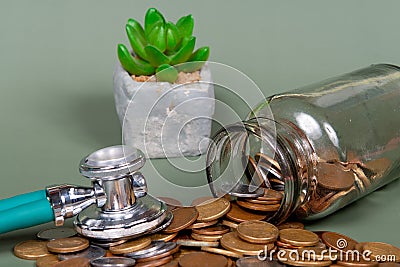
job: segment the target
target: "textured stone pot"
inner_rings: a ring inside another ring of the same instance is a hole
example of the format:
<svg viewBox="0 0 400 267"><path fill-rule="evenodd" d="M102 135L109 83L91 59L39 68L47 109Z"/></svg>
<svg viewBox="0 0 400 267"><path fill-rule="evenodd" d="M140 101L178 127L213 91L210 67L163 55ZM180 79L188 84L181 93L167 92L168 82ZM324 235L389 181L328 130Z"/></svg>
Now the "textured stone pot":
<svg viewBox="0 0 400 267"><path fill-rule="evenodd" d="M215 105L214 92L210 70L206 63L200 71L200 82L181 84L171 84L167 82L137 82L118 64L114 73L114 92L116 109L121 123L124 143L141 149L148 158L191 156L203 154L206 150L208 145L212 119Z"/></svg>

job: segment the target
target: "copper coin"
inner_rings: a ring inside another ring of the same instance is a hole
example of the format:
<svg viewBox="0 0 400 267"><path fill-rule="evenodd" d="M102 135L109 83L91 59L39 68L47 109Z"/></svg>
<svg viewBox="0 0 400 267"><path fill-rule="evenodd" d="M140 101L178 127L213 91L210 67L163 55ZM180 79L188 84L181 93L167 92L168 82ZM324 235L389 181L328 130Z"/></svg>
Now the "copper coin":
<svg viewBox="0 0 400 267"><path fill-rule="evenodd" d="M264 161L271 164L273 166L280 171L281 171L281 168L278 162L274 159L265 154L261 153L256 153L254 158L257 162L262 161Z"/></svg>
<svg viewBox="0 0 400 267"><path fill-rule="evenodd" d="M42 257L41 257L36 260L36 266L39 267L51 267L55 265L56 263L60 262L57 255L50 255Z"/></svg>
<svg viewBox="0 0 400 267"><path fill-rule="evenodd" d="M385 263L379 263L379 267L400 267L400 264L399 263L387 262Z"/></svg>
<svg viewBox="0 0 400 267"><path fill-rule="evenodd" d="M201 250L207 252L208 252L225 256L235 258L239 258L243 257L243 254L227 250L218 248L210 247L201 247Z"/></svg>
<svg viewBox="0 0 400 267"><path fill-rule="evenodd" d="M268 212L272 211L276 211L280 208L280 204L266 205L257 204L244 201L237 200L236 202L238 205L247 209L258 211Z"/></svg>
<svg viewBox="0 0 400 267"><path fill-rule="evenodd" d="M181 207L172 211L173 215L173 219L171 223L167 228L162 231L165 233L174 233L184 229L189 226L195 222L199 214L195 207Z"/></svg>
<svg viewBox="0 0 400 267"><path fill-rule="evenodd" d="M207 222L216 220L222 217L227 213L229 212L230 208L230 203L227 199L223 198L218 198L220 199L213 200L204 204L197 206L196 207L199 213L197 220L197 221L202 222Z"/></svg>
<svg viewBox="0 0 400 267"><path fill-rule="evenodd" d="M86 258L74 258L62 261L52 266L55 267L89 267L90 265L90 260Z"/></svg>
<svg viewBox="0 0 400 267"><path fill-rule="evenodd" d="M206 203L210 201L211 200L215 199L214 197L210 196L203 196L205 197L200 197L193 200L191 204L191 206L198 206Z"/></svg>
<svg viewBox="0 0 400 267"><path fill-rule="evenodd" d="M59 253L70 253L80 251L85 249L89 247L89 242L87 239L79 237L71 237L67 238L64 238L52 240L47 243L47 248L50 252Z"/></svg>
<svg viewBox="0 0 400 267"><path fill-rule="evenodd" d="M192 238L196 240L203 241L217 242L218 241L222 238L222 235L207 235L197 234L192 232L191 237Z"/></svg>
<svg viewBox="0 0 400 267"><path fill-rule="evenodd" d="M23 259L31 260L38 259L38 258L50 255L50 254L47 248L47 242L45 241L27 240L29 241L24 241L16 245L13 250L15 255L16 256Z"/></svg>
<svg viewBox="0 0 400 267"><path fill-rule="evenodd" d="M265 173L257 166L257 164L253 158L249 156L248 158L248 162L246 170L250 176L250 178L252 182L252 184L257 186L262 185L267 187L270 188L271 186L267 178Z"/></svg>
<svg viewBox="0 0 400 267"><path fill-rule="evenodd" d="M217 226L212 226L204 228L198 229L193 229L192 232L193 233L201 234L206 235L221 235L229 232L230 230L230 228L224 225L215 225Z"/></svg>
<svg viewBox="0 0 400 267"><path fill-rule="evenodd" d="M336 257L338 253L335 254L331 253L330 255L326 249L327 248L315 247L304 247L297 249L297 253L303 257L309 260L319 261L324 260L332 260L332 259L335 255Z"/></svg>
<svg viewBox="0 0 400 267"><path fill-rule="evenodd" d="M276 240L276 245L281 248L290 249L298 249L303 247L300 246L296 246L283 242L279 240Z"/></svg>
<svg viewBox="0 0 400 267"><path fill-rule="evenodd" d="M141 262L146 262L153 261L166 257L170 256L179 251L180 247L178 244L176 247L170 250L160 254L153 256L145 258L142 258L136 259L138 263ZM136 264L135 266L137 266Z"/></svg>
<svg viewBox="0 0 400 267"><path fill-rule="evenodd" d="M214 221L204 222L196 222L186 228L187 229L197 229L206 227L214 225L218 223L218 220L212 220Z"/></svg>
<svg viewBox="0 0 400 267"><path fill-rule="evenodd" d="M166 264L161 267L179 267L178 261L177 259L173 259L173 260Z"/></svg>
<svg viewBox="0 0 400 267"><path fill-rule="evenodd" d="M266 215L252 213L241 208L235 203L231 203L231 210L226 214L226 218L227 218L235 222L242 222L250 220L261 220L265 219Z"/></svg>
<svg viewBox="0 0 400 267"><path fill-rule="evenodd" d="M190 239L179 239L175 242L179 245L193 247L217 247L219 246L219 242L213 241L202 241Z"/></svg>
<svg viewBox="0 0 400 267"><path fill-rule="evenodd" d="M283 223L277 226L277 227L279 230L288 229L304 229L304 224L300 222L286 222L284 223Z"/></svg>
<svg viewBox="0 0 400 267"><path fill-rule="evenodd" d="M361 255L359 260L351 261L336 261L337 265L341 266L356 267L377 267L379 266L378 262L370 261L366 261L362 259L362 257ZM350 258L352 257L350 256L349 256Z"/></svg>
<svg viewBox="0 0 400 267"><path fill-rule="evenodd" d="M285 260L285 264L288 264L294 266L318 266L316 267L330 266L332 263L333 262L329 260L325 261L321 261L305 260L292 260L288 258L286 262Z"/></svg>
<svg viewBox="0 0 400 267"><path fill-rule="evenodd" d="M279 236L280 240L289 244L297 246L313 246L319 243L319 236L314 233L310 231L302 229L284 229L280 231Z"/></svg>
<svg viewBox="0 0 400 267"><path fill-rule="evenodd" d="M358 242L342 234L337 233L333 232L326 232L321 235L321 237L322 241L329 247L333 248L337 250L345 251L349 250L353 250Z"/></svg>
<svg viewBox="0 0 400 267"><path fill-rule="evenodd" d="M149 238L153 241L162 241L167 242L173 240L178 234L178 232L170 234L158 233L154 234L149 236Z"/></svg>
<svg viewBox="0 0 400 267"><path fill-rule="evenodd" d="M389 256L394 256L395 258L395 262L400 262L400 248L398 248L390 244L385 243L381 242L366 242L363 247L364 250L368 250L371 251L371 256L372 258L376 257Z"/></svg>
<svg viewBox="0 0 400 267"><path fill-rule="evenodd" d="M134 239L119 245L113 246L112 246L108 249L110 250L112 254L123 254L132 252L140 250L150 245L151 243L151 238L147 237L142 237L140 238Z"/></svg>
<svg viewBox="0 0 400 267"><path fill-rule="evenodd" d="M145 262L140 262L134 265L136 267L154 267L161 266L170 262L174 259L173 258L172 256L168 256L166 257L165 257L151 261Z"/></svg>
<svg viewBox="0 0 400 267"><path fill-rule="evenodd" d="M236 229L238 225L237 223L226 220L222 220L221 223L223 225L231 228Z"/></svg>
<svg viewBox="0 0 400 267"><path fill-rule="evenodd" d="M159 197L157 198L161 200L167 204L172 206L179 207L183 206L181 202L181 201L178 200L170 197Z"/></svg>
<svg viewBox="0 0 400 267"><path fill-rule="evenodd" d="M273 242L276 240L279 234L279 231L277 227L267 222L261 221L246 221L248 222L243 222L238 225L237 229L237 233L239 237L246 241L253 243L258 243L263 244Z"/></svg>
<svg viewBox="0 0 400 267"><path fill-rule="evenodd" d="M260 254L260 252L265 250L270 251L273 247L274 249L274 245L273 243L265 244L256 244L247 242L238 237L237 233L235 232L229 232L231 233L224 234L221 239L220 242L222 247L226 249L246 255L251 255L256 256Z"/></svg>
<svg viewBox="0 0 400 267"><path fill-rule="evenodd" d="M354 183L354 176L351 172L345 171L341 165L319 162L317 166L317 176L318 184L325 188L335 190L346 190L352 187Z"/></svg>
<svg viewBox="0 0 400 267"><path fill-rule="evenodd" d="M217 255L209 253L203 252L196 252L182 256L179 260L179 266L184 267L206 267L204 266L211 267L227 267L228 263L228 262L227 258L221 255Z"/></svg>
<svg viewBox="0 0 400 267"><path fill-rule="evenodd" d="M265 205L269 205L280 204L281 202L281 200L276 200L272 201L268 200L261 200L257 198L253 199L252 198L249 198L245 199L237 199L241 201L246 201L252 203Z"/></svg>
<svg viewBox="0 0 400 267"><path fill-rule="evenodd" d="M282 264L275 260L271 261L268 260L264 261L257 259L257 257L243 257L245 258L241 258L236 261L236 266L239 267L286 267L287 265Z"/></svg>

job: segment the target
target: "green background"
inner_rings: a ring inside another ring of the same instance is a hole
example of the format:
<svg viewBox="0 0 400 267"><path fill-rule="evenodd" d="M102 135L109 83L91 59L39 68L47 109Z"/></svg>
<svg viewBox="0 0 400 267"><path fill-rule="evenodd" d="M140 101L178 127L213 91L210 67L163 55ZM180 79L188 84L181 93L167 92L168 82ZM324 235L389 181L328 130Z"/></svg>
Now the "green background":
<svg viewBox="0 0 400 267"><path fill-rule="evenodd" d="M170 20L175 21L181 16L190 13L194 15L197 47L208 44L211 48L211 60L233 66L248 75L263 91L265 95L281 92L375 63L387 63L400 64L399 1L165 1L35 1L2 1L0 5L0 163L1 175L0 198L44 188L50 184L68 183L89 185L78 173L78 163L82 157L99 148L121 143L121 132L113 101L112 76L116 61L116 43L121 42L128 44L124 30L125 21L130 17L142 20L147 8L155 6ZM381 241L400 246L400 200L398 196L400 184L398 180L329 217L309 225L309 229L330 230L345 233L359 241ZM51 224L0 235L0 266L33 266L33 262L17 259L12 254L12 247L19 241L33 238L35 233ZM154 161L161 171L188 185L204 181L204 175L181 173L166 166L165 161ZM161 186L157 186L158 174L146 167L144 173L149 181L151 193L158 196L174 193L163 191ZM229 102L229 96L222 93L216 96ZM247 94L246 88L241 88L241 93Z"/></svg>

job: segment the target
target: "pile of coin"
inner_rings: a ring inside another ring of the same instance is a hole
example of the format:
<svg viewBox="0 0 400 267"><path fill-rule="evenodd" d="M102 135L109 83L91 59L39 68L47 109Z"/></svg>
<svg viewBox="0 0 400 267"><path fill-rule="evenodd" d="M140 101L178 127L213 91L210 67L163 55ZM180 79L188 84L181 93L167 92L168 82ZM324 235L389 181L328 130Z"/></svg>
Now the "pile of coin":
<svg viewBox="0 0 400 267"><path fill-rule="evenodd" d="M198 205L194 207L178 207L177 203L168 206L173 214L172 222L164 230L136 238L111 242L95 240L89 240L81 236L77 236L73 229L65 228L55 228L43 231L37 234L37 240L29 240L18 244L13 248L16 256L24 259L35 260L38 267L87 266L117 266L121 267L126 266L149 267L154 266L177 267L222 267L315 266L361 266L400 267L400 264L395 262L379 263L385 255L387 260L400 262L400 249L389 244L374 242L367 242L359 243L347 236L331 232L312 232L304 229L304 225L299 222L286 222L279 225L274 225L265 221L265 213L239 206L236 200L229 197L225 197L217 199L203 198L194 201ZM356 250L362 252L366 250L371 251L371 261L357 260L342 260L334 261L322 252L329 248L339 251ZM313 254L306 254L305 258L289 258L290 253L300 255L305 251L313 251ZM345 248L340 242L346 243Z"/></svg>

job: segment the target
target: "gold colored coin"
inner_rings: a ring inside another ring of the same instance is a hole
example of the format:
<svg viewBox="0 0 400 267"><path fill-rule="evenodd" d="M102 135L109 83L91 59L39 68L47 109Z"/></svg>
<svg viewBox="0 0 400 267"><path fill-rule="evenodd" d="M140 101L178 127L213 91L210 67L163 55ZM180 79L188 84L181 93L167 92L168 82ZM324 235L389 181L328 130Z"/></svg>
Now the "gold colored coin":
<svg viewBox="0 0 400 267"><path fill-rule="evenodd" d="M73 258L71 259L65 260L55 264L53 267L90 267L90 260L86 258Z"/></svg>
<svg viewBox="0 0 400 267"><path fill-rule="evenodd" d="M86 239L79 237L71 237L67 238L63 238L52 240L47 243L47 248L50 252L59 253L70 253L80 251L85 249L89 247L89 241Z"/></svg>
<svg viewBox="0 0 400 267"><path fill-rule="evenodd" d="M45 241L28 240L17 244L14 248L14 252L15 256L16 256L23 259L31 260L38 259L38 258L50 255L50 254L47 248L47 242Z"/></svg>
<svg viewBox="0 0 400 267"><path fill-rule="evenodd" d="M379 263L379 267L400 267L400 264L398 263L387 262L385 263Z"/></svg>
<svg viewBox="0 0 400 267"><path fill-rule="evenodd" d="M252 203L245 201L237 200L236 203L240 206L244 208L252 210L265 212L276 211L280 208L280 204L264 205Z"/></svg>
<svg viewBox="0 0 400 267"><path fill-rule="evenodd" d="M57 255L50 255L42 257L41 257L36 260L36 266L39 267L51 267L55 265L56 263L60 262Z"/></svg>
<svg viewBox="0 0 400 267"><path fill-rule="evenodd" d="M395 258L395 262L400 262L400 248L398 248L390 244L385 243L381 242L366 242L363 247L364 250L368 250L371 251L371 255L373 258L376 257L393 255Z"/></svg>
<svg viewBox="0 0 400 267"><path fill-rule="evenodd" d="M240 238L251 243L255 243L262 244L274 242L277 238L279 234L279 231L277 227L267 222L261 221L246 221L248 222L243 222L238 225L237 229L237 233Z"/></svg>
<svg viewBox="0 0 400 267"><path fill-rule="evenodd" d="M238 224L227 220L223 220L222 219L221 224L231 228L236 229L238 225Z"/></svg>
<svg viewBox="0 0 400 267"><path fill-rule="evenodd" d="M178 232L170 234L159 233L153 234L148 237L153 241L162 241L167 242L173 240L178 234Z"/></svg>
<svg viewBox="0 0 400 267"><path fill-rule="evenodd" d="M140 250L150 245L151 243L151 238L147 237L141 237L143 238L138 238L119 245L113 246L112 245L109 249L112 254L123 254L132 252Z"/></svg>
<svg viewBox="0 0 400 267"><path fill-rule="evenodd" d="M329 260L325 261L321 261L305 260L291 260L289 259L283 263L288 264L292 266L312 266L321 267L326 266L330 266L332 263L333 262Z"/></svg>
<svg viewBox="0 0 400 267"><path fill-rule="evenodd" d="M197 234L192 232L191 237L196 240L203 241L217 242L218 241L222 238L222 235L207 235Z"/></svg>
<svg viewBox="0 0 400 267"><path fill-rule="evenodd" d="M203 241L194 240L190 239L179 239L175 242L179 245L191 247L217 247L219 246L219 242Z"/></svg>
<svg viewBox="0 0 400 267"><path fill-rule="evenodd" d="M253 213L245 210L240 207L235 203L231 203L231 210L226 214L226 218L227 218L235 222L242 222L250 220L261 220L265 219L266 216L265 215Z"/></svg>
<svg viewBox="0 0 400 267"><path fill-rule="evenodd" d="M145 262L140 262L134 265L136 267L154 267L161 266L170 262L174 259L173 258L172 256L167 256L165 257L151 261Z"/></svg>
<svg viewBox="0 0 400 267"><path fill-rule="evenodd" d="M216 199L211 196L205 196L197 198L192 201L191 206L198 206L204 204L205 204L210 201L214 199Z"/></svg>
<svg viewBox="0 0 400 267"><path fill-rule="evenodd" d="M362 257L361 255L359 260L351 261L337 261L337 264L340 266L357 267L378 267L379 265L379 263L374 261L366 261L362 259Z"/></svg>
<svg viewBox="0 0 400 267"><path fill-rule="evenodd" d="M337 233L333 232L324 232L321 236L322 241L327 245L327 246L337 250L345 251L349 250L353 250L358 242L342 234Z"/></svg>
<svg viewBox="0 0 400 267"><path fill-rule="evenodd" d="M199 211L199 215L197 219L200 222L207 222L216 220L222 217L227 213L229 212L230 208L230 202L224 198L220 198L210 202L200 205L195 208Z"/></svg>
<svg viewBox="0 0 400 267"><path fill-rule="evenodd" d="M333 256L336 256L332 252L330 256L329 252L328 254L326 248L316 247L303 247L298 249L297 248L297 252L300 256L305 258L309 260L318 261L327 260L331 260Z"/></svg>
<svg viewBox="0 0 400 267"><path fill-rule="evenodd" d="M228 266L228 262L227 258L221 255L217 255L205 252L196 252L182 256L179 260L179 266L184 267L206 267L204 266L211 267L226 267Z"/></svg>
<svg viewBox="0 0 400 267"><path fill-rule="evenodd" d="M278 162L274 159L265 154L261 153L256 153L254 158L257 162L261 161L265 161L269 163L273 166L280 171L281 171L281 168Z"/></svg>
<svg viewBox="0 0 400 267"><path fill-rule="evenodd" d="M182 207L175 209L172 211L173 215L173 219L171 223L163 232L166 233L173 233L178 232L193 224L196 220L198 217L199 213L196 208L192 207Z"/></svg>
<svg viewBox="0 0 400 267"><path fill-rule="evenodd" d="M276 200L272 201L266 200L260 200L257 198L253 199L249 198L245 199L237 199L241 201L246 201L251 203L265 205L271 205L280 204L281 202L281 200Z"/></svg>
<svg viewBox="0 0 400 267"><path fill-rule="evenodd" d="M280 231L279 236L280 240L289 244L296 246L313 246L319 243L319 239L318 235L310 231L302 229L284 229Z"/></svg>
<svg viewBox="0 0 400 267"><path fill-rule="evenodd" d="M284 223L283 223L277 226L277 227L279 230L288 229L304 229L304 224L300 222L286 222Z"/></svg>
<svg viewBox="0 0 400 267"><path fill-rule="evenodd" d="M301 246L296 246L283 242L279 240L276 240L276 244L279 248L290 249L298 249L303 247Z"/></svg>
<svg viewBox="0 0 400 267"><path fill-rule="evenodd" d="M251 255L255 256L259 255L260 251L264 251L266 248L268 252L269 251L273 248L274 248L274 243L264 244L256 244L247 242L238 237L237 233L235 232L229 232L231 233L224 234L221 239L220 242L222 247L226 249L246 255Z"/></svg>
<svg viewBox="0 0 400 267"><path fill-rule="evenodd" d="M218 223L218 220L212 220L214 221L204 222L196 222L186 228L187 229L197 229L206 227L214 225Z"/></svg>
<svg viewBox="0 0 400 267"><path fill-rule="evenodd" d="M194 229L193 228L192 233L195 233L205 235L221 235L229 232L230 230L231 229L227 226L223 225L215 225L217 226L212 226L204 228L198 229Z"/></svg>
<svg viewBox="0 0 400 267"><path fill-rule="evenodd" d="M208 252L225 256L235 258L242 258L243 256L243 254L227 250L218 248L210 247L201 247L201 250L204 251Z"/></svg>
<svg viewBox="0 0 400 267"><path fill-rule="evenodd" d="M174 259L168 263L164 265L161 266L163 267L179 267L178 260L176 259Z"/></svg>

